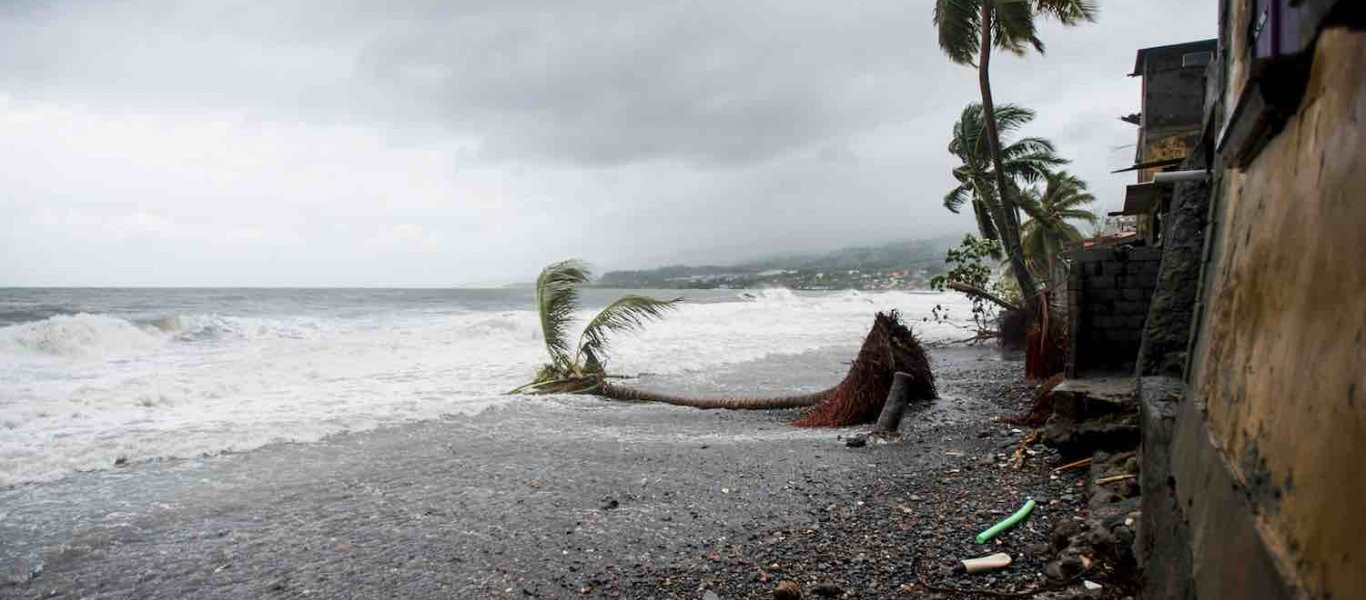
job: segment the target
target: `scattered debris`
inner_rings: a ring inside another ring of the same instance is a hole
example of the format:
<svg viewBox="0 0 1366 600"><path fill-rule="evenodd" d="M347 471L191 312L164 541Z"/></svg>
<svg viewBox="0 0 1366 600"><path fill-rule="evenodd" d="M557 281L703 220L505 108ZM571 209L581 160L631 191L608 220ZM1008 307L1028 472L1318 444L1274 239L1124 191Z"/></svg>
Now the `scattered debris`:
<svg viewBox="0 0 1366 600"><path fill-rule="evenodd" d="M1083 580L1083 586L1089 591L1098 591L1105 587L1101 584L1088 580Z"/></svg>
<svg viewBox="0 0 1366 600"><path fill-rule="evenodd" d="M1010 555L1005 553L997 553L989 555L970 559L965 559L961 561L954 567L954 571L958 573L976 573L1000 569L1008 566L1012 563L1012 559Z"/></svg>
<svg viewBox="0 0 1366 600"><path fill-rule="evenodd" d="M1095 484L1099 485L1113 482L1131 479L1135 479L1138 475L1130 473L1121 474L1103 477L1094 481Z"/></svg>
<svg viewBox="0 0 1366 600"><path fill-rule="evenodd" d="M1013 527L1025 519L1035 507L1036 503L1034 499L1028 499L1023 506L1010 516L977 535L975 539L977 543L983 544L994 538L1001 533Z"/></svg>
<svg viewBox="0 0 1366 600"><path fill-rule="evenodd" d="M1092 456L1086 458L1071 462L1057 467L1053 469L1053 473L1058 473L1068 469L1090 465L1093 460Z"/></svg>
<svg viewBox="0 0 1366 600"><path fill-rule="evenodd" d="M1034 427L1042 426L1053 411L1053 398L1052 393L1055 388L1064 381L1064 374L1058 373L1049 378L1037 387L1034 393L1034 402L1029 412L1022 415L1007 417L1001 420L1007 424Z"/></svg>
<svg viewBox="0 0 1366 600"><path fill-rule="evenodd" d="M1010 462L1011 467L1016 470L1020 470L1023 468L1026 454L1028 451L1028 447L1036 443L1040 437L1040 429L1031 429L1020 441L1012 455Z"/></svg>

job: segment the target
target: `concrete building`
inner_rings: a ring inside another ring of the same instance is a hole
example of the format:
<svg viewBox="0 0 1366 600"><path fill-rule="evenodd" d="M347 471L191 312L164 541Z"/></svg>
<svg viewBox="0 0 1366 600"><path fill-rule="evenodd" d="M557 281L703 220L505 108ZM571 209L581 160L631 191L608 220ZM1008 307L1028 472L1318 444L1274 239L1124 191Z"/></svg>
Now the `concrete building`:
<svg viewBox="0 0 1366 600"><path fill-rule="evenodd" d="M1210 172L1208 180L1170 185L1170 203L1162 210L1161 263L1144 328L1137 367L1142 433L1142 522L1137 543L1149 598L1366 598L1366 388L1366 271L1358 259L1366 233L1366 5L1359 0L1222 0L1217 54L1209 64L1202 125L1181 169ZM1153 134L1142 145L1158 155L1172 148Z"/></svg>

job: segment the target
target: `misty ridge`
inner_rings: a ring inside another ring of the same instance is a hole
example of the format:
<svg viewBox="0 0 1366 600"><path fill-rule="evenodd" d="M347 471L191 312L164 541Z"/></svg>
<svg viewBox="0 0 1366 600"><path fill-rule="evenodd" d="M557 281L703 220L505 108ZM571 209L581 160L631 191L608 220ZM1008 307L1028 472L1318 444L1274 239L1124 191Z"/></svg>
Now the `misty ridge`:
<svg viewBox="0 0 1366 600"><path fill-rule="evenodd" d="M823 253L801 253L781 254L728 265L672 265L640 270L619 270L606 272L596 282L597 287L620 288L701 288L789 287L795 289L926 289L930 277L943 271L945 252L961 240L960 235L945 235L931 238L894 242L881 245L850 247Z"/></svg>

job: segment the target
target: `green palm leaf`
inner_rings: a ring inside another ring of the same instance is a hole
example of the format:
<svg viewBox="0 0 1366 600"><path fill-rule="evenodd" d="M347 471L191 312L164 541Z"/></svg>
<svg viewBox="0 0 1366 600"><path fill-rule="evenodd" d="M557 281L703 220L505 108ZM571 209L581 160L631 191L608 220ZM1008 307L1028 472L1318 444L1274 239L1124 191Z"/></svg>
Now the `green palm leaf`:
<svg viewBox="0 0 1366 600"><path fill-rule="evenodd" d="M600 371L602 363L606 358L608 337L609 332L622 332L641 329L648 321L662 318L666 312L673 310L682 299L662 300L640 295L628 294L618 299L603 309L591 320L582 332L579 345L579 354L585 358L585 364L588 371Z"/></svg>
<svg viewBox="0 0 1366 600"><path fill-rule="evenodd" d="M1028 46L1032 46L1042 54L1044 48L1042 42L1036 37L1033 8L1029 0L983 0L992 2L994 6L993 34L995 46L1005 51L1018 55L1024 54Z"/></svg>
<svg viewBox="0 0 1366 600"><path fill-rule="evenodd" d="M573 363L569 354L570 348L567 328L578 306L580 286L591 281L592 275L588 267L578 260L569 260L549 265L541 271L536 283L536 302L545 346L551 357L553 366L569 371Z"/></svg>
<svg viewBox="0 0 1366 600"><path fill-rule="evenodd" d="M936 0L934 12L934 23L937 29L939 45L954 63L971 64L978 51L978 32L980 24L980 0Z"/></svg>
<svg viewBox="0 0 1366 600"><path fill-rule="evenodd" d="M959 185L946 194L943 200L944 207L951 212L958 213L963 205L967 203L971 200L970 188L966 185Z"/></svg>
<svg viewBox="0 0 1366 600"><path fill-rule="evenodd" d="M1098 12L1097 3L1091 0L1035 0L1034 4L1036 13L1051 17L1063 24L1070 26L1078 24L1082 21L1094 21Z"/></svg>

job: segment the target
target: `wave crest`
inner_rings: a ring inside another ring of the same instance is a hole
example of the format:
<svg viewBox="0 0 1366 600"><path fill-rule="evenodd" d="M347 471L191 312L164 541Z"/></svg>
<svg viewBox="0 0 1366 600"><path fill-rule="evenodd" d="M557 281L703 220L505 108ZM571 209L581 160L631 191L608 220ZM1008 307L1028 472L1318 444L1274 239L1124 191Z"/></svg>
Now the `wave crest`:
<svg viewBox="0 0 1366 600"><path fill-rule="evenodd" d="M164 338L156 333L140 327L128 321L107 315L80 313L72 315L56 315L40 321L34 321L0 328L0 351L15 353L32 353L57 356L80 356L103 355L150 350L164 342Z"/></svg>

